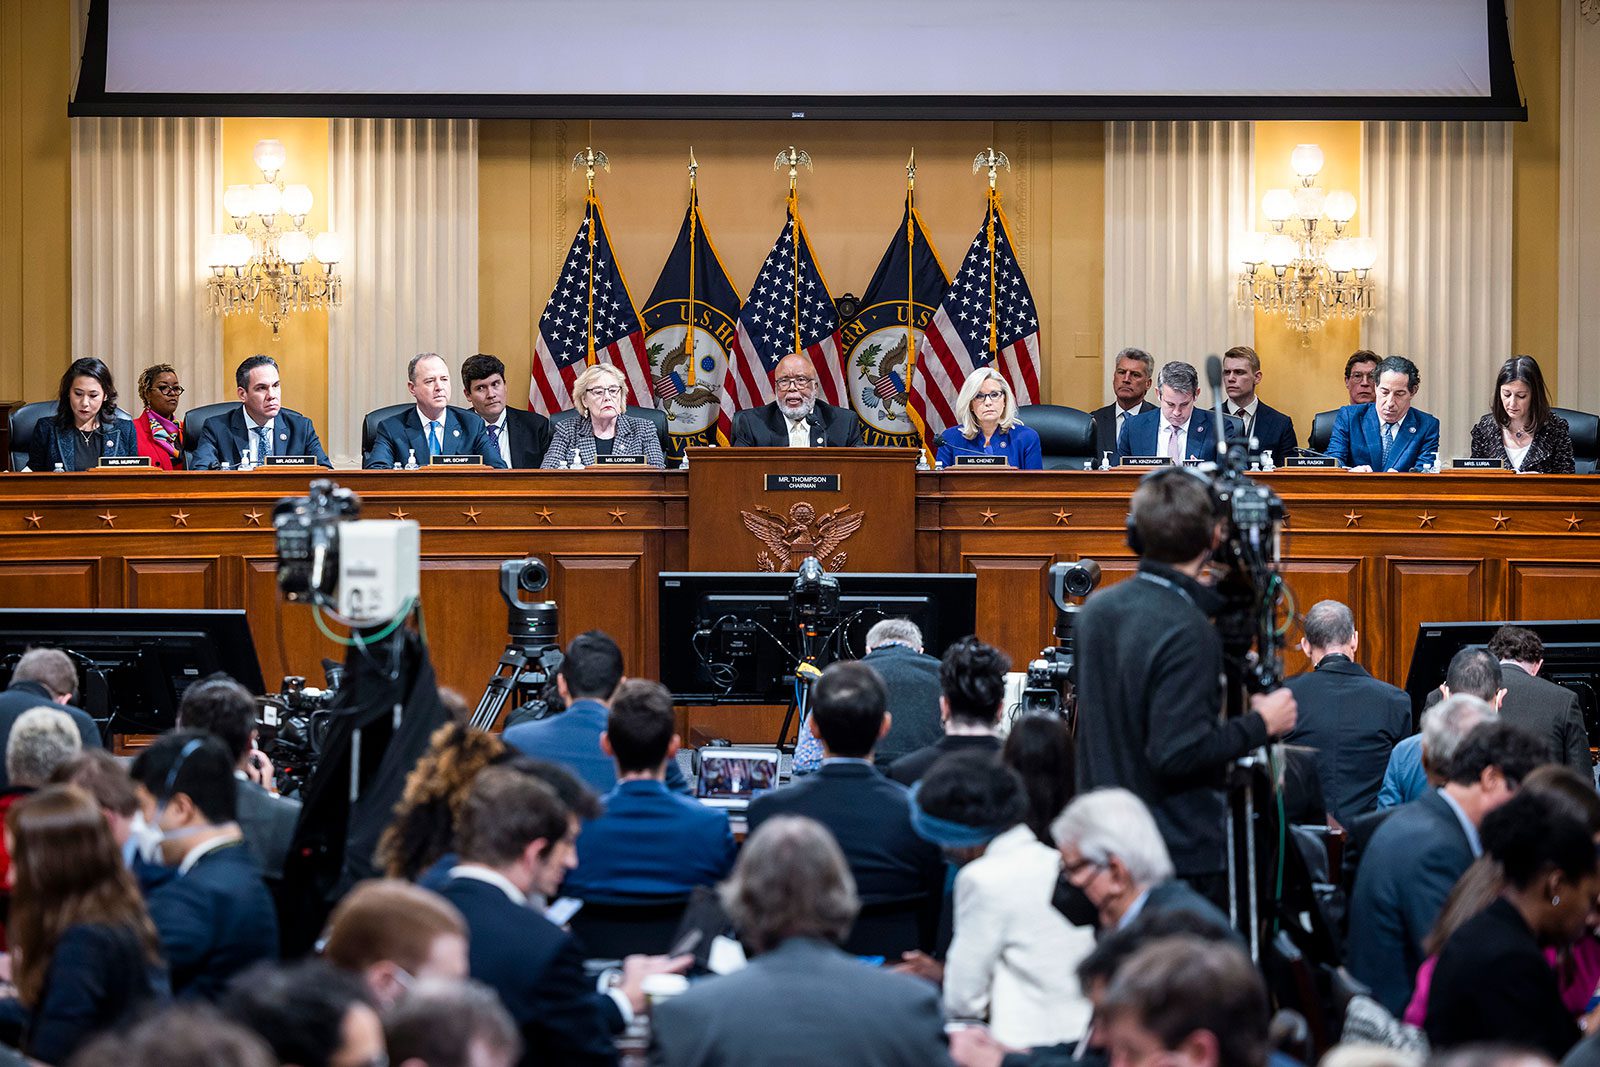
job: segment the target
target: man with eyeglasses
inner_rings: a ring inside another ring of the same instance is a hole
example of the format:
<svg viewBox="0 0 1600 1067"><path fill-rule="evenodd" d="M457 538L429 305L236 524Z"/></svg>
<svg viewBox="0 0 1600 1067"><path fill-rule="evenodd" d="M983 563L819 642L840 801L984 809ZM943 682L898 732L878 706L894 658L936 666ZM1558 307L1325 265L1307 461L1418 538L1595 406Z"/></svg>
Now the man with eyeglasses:
<svg viewBox="0 0 1600 1067"><path fill-rule="evenodd" d="M1357 350L1347 361L1344 374L1344 382L1352 405L1375 402L1378 377L1377 367L1381 359L1376 353L1366 350Z"/></svg>
<svg viewBox="0 0 1600 1067"><path fill-rule="evenodd" d="M225 463L242 465L246 457L252 465L262 465L269 456L312 456L319 466L332 468L311 419L281 405L282 388L278 365L271 356L256 354L242 361L236 369L236 388L242 406L207 419L203 427L192 465L194 470L213 470Z"/></svg>
<svg viewBox="0 0 1600 1067"><path fill-rule="evenodd" d="M818 399L819 382L816 370L810 359L802 354L791 354L780 360L774 370L775 400L763 407L738 412L734 417L732 445L737 446L795 447L860 447L864 443L860 420L854 411L830 405Z"/></svg>
<svg viewBox="0 0 1600 1067"><path fill-rule="evenodd" d="M449 406L451 384L448 365L437 353L419 353L408 364L408 388L416 401L415 406L378 424L373 447L364 465L368 469L401 468L414 456L419 467L427 465L431 456L473 454L481 456L487 466L506 470L506 463L497 448L491 445L483 419L472 411Z"/></svg>

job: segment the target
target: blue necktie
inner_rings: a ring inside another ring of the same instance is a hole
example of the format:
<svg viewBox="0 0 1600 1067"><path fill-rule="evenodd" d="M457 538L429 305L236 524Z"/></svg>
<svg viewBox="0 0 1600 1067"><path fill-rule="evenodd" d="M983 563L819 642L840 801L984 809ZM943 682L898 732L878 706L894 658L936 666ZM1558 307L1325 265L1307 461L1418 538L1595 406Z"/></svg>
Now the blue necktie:
<svg viewBox="0 0 1600 1067"><path fill-rule="evenodd" d="M486 424L486 430L490 438L493 451L498 454L500 451L500 436L502 428L499 424Z"/></svg>
<svg viewBox="0 0 1600 1067"><path fill-rule="evenodd" d="M261 463L265 457L272 455L271 450L270 430L269 426L255 426L254 431L256 438L256 462Z"/></svg>
<svg viewBox="0 0 1600 1067"><path fill-rule="evenodd" d="M430 456L435 456L441 454L442 450L442 443L440 437L440 424L437 420L429 423L430 428L429 439L429 452Z"/></svg>
<svg viewBox="0 0 1600 1067"><path fill-rule="evenodd" d="M1380 462L1382 468L1387 470L1389 454L1394 443L1395 425L1387 423L1382 423L1382 454Z"/></svg>

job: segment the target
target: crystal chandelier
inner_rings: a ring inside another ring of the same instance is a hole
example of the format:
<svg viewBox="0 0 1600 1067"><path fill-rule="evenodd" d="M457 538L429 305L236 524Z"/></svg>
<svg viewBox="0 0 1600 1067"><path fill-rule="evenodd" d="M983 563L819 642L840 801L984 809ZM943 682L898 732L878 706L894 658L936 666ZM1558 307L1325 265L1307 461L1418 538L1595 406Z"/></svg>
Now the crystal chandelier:
<svg viewBox="0 0 1600 1067"><path fill-rule="evenodd" d="M291 311L338 307L342 301L342 284L336 268L342 256L342 244L333 232L314 233L304 226L314 198L306 184L285 185L276 179L287 157L281 141L268 139L256 143L252 156L263 176L261 184L228 185L223 196L224 208L232 222L232 232L211 235L207 262L211 275L207 281L210 312L227 315L253 310L277 335L281 324Z"/></svg>
<svg viewBox="0 0 1600 1067"><path fill-rule="evenodd" d="M1253 307L1284 315L1288 325L1302 334L1302 344L1309 344L1309 334L1331 318L1365 317L1373 313L1371 270L1377 258L1377 246L1371 238L1346 236L1344 231L1358 208L1354 194L1339 189L1330 193L1315 184L1325 158L1317 144L1301 144L1291 152L1291 165L1300 183L1298 189L1270 189L1262 199L1262 213L1272 227L1271 233L1250 232L1239 257L1245 265L1236 282L1236 302L1241 309Z"/></svg>

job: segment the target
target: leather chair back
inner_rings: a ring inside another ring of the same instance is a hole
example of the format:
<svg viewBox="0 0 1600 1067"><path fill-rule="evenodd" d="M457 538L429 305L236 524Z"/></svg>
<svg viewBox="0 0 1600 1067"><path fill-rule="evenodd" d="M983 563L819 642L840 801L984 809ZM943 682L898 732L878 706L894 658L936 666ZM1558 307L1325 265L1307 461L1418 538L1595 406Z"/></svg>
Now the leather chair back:
<svg viewBox="0 0 1600 1067"><path fill-rule="evenodd" d="M1595 473L1600 459L1600 415L1577 410L1557 407L1552 409L1553 413L1567 421L1571 438L1575 462L1575 472L1580 473Z"/></svg>
<svg viewBox="0 0 1600 1067"><path fill-rule="evenodd" d="M213 403L193 408L184 413L182 421L183 440L186 465L192 458L199 444L205 423L211 418L243 405L238 400ZM234 462L239 458L235 456L219 456L218 461Z"/></svg>
<svg viewBox="0 0 1600 1067"><path fill-rule="evenodd" d="M388 419L394 417L415 406L414 402L387 405L367 413L363 420L362 429L362 461L364 466L368 455L374 446L378 424Z"/></svg>
<svg viewBox="0 0 1600 1067"><path fill-rule="evenodd" d="M631 417L644 419L652 423L657 431L658 439L663 455L666 456L670 441L668 426L667 413L660 409L626 405L625 414ZM574 409L566 409L550 416L552 427L564 421L577 418L579 413ZM673 461L669 459L668 466L674 466Z"/></svg>
<svg viewBox="0 0 1600 1067"><path fill-rule="evenodd" d="M583 909L570 921L571 930L583 947L588 959L623 959L632 954L663 955L670 951L688 905L689 897L677 897L625 903L585 902Z"/></svg>
<svg viewBox="0 0 1600 1067"><path fill-rule="evenodd" d="M1096 461L1094 423L1089 413L1072 407L1050 404L1020 405L1017 412L1020 420L1040 435L1044 470L1091 469Z"/></svg>
<svg viewBox="0 0 1600 1067"><path fill-rule="evenodd" d="M52 399L25 404L13 410L10 415L11 446L10 471L20 471L27 465L36 425L40 420L55 416L58 401ZM119 407L116 414L119 419L131 421L133 416Z"/></svg>
<svg viewBox="0 0 1600 1067"><path fill-rule="evenodd" d="M1312 427L1307 440L1307 447L1317 452L1326 452L1328 446L1331 441L1331 437L1338 413L1336 409L1317 413L1314 417Z"/></svg>

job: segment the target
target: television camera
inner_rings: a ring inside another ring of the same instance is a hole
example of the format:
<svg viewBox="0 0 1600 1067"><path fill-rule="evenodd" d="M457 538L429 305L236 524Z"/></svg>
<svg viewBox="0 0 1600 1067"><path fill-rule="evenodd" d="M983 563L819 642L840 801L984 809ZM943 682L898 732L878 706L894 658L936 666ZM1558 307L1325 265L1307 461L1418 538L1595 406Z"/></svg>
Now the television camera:
<svg viewBox="0 0 1600 1067"><path fill-rule="evenodd" d="M1057 609L1054 631L1056 645L1041 650L1040 656L1028 664L1025 687L1022 693L1021 713L1061 714L1074 726L1076 671L1076 659L1073 632L1076 614L1081 610L1081 605L1072 603L1070 598L1084 599L1099 585L1102 574L1099 564L1091 559L1081 559L1074 563L1058 562L1049 568L1050 596Z"/></svg>

